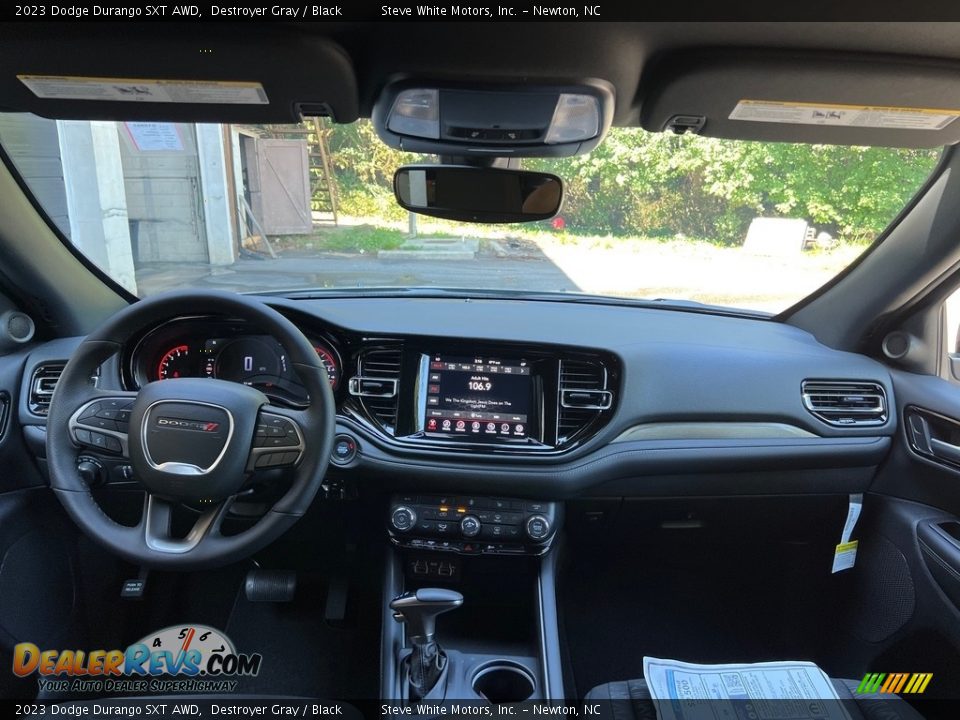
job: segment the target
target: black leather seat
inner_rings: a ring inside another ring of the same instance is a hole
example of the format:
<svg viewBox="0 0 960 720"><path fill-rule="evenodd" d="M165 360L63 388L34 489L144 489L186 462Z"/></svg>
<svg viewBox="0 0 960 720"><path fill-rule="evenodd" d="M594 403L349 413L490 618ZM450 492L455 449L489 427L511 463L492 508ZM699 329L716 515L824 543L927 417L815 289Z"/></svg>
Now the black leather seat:
<svg viewBox="0 0 960 720"><path fill-rule="evenodd" d="M609 703L609 709L605 707L600 711L606 716L621 720L657 720L656 710L646 683L643 679L613 682L598 686L589 691L585 698L586 702ZM832 679L834 686L852 720L923 720L923 716L897 695L870 693L854 693L860 681L837 679Z"/></svg>

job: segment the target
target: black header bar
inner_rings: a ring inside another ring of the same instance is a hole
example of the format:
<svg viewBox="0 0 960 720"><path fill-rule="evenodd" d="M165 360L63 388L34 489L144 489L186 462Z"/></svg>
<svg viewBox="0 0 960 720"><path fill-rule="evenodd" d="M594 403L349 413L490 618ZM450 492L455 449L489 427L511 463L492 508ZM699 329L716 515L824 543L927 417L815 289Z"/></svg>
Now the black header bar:
<svg viewBox="0 0 960 720"><path fill-rule="evenodd" d="M906 3L901 0L795 0L761 3L754 0L689 0L674 2L588 0L584 2L509 0L494 2L383 2L379 0L359 0L259 3L195 1L189 4L144 4L135 0L105 1L89 4L76 0L72 2L42 2L0 6L0 21L125 22L264 22L319 23L373 21L408 22L412 21L531 22L777 21L936 21L960 20L960 4L952 0L925 0Z"/></svg>

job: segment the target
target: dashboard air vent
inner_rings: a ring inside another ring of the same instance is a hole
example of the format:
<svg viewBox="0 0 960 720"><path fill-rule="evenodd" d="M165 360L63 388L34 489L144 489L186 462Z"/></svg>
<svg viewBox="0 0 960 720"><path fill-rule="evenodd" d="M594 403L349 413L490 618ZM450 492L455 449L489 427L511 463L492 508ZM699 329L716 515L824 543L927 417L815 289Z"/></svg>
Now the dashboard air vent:
<svg viewBox="0 0 960 720"><path fill-rule="evenodd" d="M572 439L589 425L605 411L611 409L613 396L607 388L608 376L606 369L599 362L574 360L561 360L559 371L557 441L559 446Z"/></svg>
<svg viewBox="0 0 960 720"><path fill-rule="evenodd" d="M845 427L883 424L887 418L887 406L884 388L879 384L872 382L820 380L807 380L802 383L802 396L804 405L808 411L828 424Z"/></svg>
<svg viewBox="0 0 960 720"><path fill-rule="evenodd" d="M400 347L370 349L362 351L358 363L358 375L350 379L349 386L350 393L358 398L366 411L391 435L395 433L399 397L398 390L400 375L402 352Z"/></svg>
<svg viewBox="0 0 960 720"><path fill-rule="evenodd" d="M65 366L64 361L40 364L34 371L31 379L29 399L29 408L32 413L43 416L47 415L52 395Z"/></svg>

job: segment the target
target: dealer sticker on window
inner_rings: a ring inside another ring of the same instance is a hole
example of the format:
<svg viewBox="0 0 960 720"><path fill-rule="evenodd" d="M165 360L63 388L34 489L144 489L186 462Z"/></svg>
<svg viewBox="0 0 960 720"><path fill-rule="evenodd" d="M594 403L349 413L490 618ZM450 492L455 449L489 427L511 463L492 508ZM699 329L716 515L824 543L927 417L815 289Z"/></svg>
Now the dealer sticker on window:
<svg viewBox="0 0 960 720"><path fill-rule="evenodd" d="M758 122L893 129L937 131L942 129L960 117L960 110L931 109L792 102L740 100L727 119Z"/></svg>
<svg viewBox="0 0 960 720"><path fill-rule="evenodd" d="M151 79L107 78L36 75L17 75L18 79L38 97L45 99L68 99L92 101L210 104L270 104L266 94L260 82L171 80Z"/></svg>

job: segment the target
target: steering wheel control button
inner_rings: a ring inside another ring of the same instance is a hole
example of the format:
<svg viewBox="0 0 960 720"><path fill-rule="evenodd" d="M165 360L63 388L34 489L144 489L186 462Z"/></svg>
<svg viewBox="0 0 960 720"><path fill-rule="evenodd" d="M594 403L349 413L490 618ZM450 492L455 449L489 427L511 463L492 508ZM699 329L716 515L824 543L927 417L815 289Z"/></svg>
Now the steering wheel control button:
<svg viewBox="0 0 960 720"><path fill-rule="evenodd" d="M481 524L478 518L472 515L468 515L461 520L460 525L460 530L463 537L468 538L475 538L480 532L481 528Z"/></svg>
<svg viewBox="0 0 960 720"><path fill-rule="evenodd" d="M254 447L263 448L297 447L301 445L300 436L294 424L289 420L281 416L263 414L256 427Z"/></svg>
<svg viewBox="0 0 960 720"><path fill-rule="evenodd" d="M278 455L277 453L261 454L257 459L255 465L256 468L265 468L274 466L280 464L274 460Z"/></svg>
<svg viewBox="0 0 960 720"><path fill-rule="evenodd" d="M549 520L545 516L537 514L529 518L526 523L526 532L529 538L535 541L540 541L545 539L550 533L551 528Z"/></svg>
<svg viewBox="0 0 960 720"><path fill-rule="evenodd" d="M409 507L405 506L399 506L394 508L391 514L391 524L394 529L401 532L406 532L412 529L416 525L417 519L417 515L415 511Z"/></svg>
<svg viewBox="0 0 960 720"><path fill-rule="evenodd" d="M81 414L77 421L95 417L100 410L100 405L97 401L89 405Z"/></svg>
<svg viewBox="0 0 960 720"><path fill-rule="evenodd" d="M350 435L340 434L335 437L331 460L334 464L343 466L348 464L353 461L357 454L358 447L356 442Z"/></svg>

